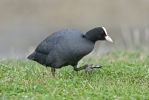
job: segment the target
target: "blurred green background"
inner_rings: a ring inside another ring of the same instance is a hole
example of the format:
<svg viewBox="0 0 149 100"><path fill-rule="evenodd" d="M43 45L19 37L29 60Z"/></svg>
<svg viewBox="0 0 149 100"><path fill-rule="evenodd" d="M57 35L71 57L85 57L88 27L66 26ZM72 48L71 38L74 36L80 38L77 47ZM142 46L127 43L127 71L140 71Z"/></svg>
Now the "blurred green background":
<svg viewBox="0 0 149 100"><path fill-rule="evenodd" d="M135 46L148 48L149 38L149 0L108 0L0 0L0 59L4 59L10 57L20 58L25 57L44 39L49 35L54 32L62 29L69 28L74 28L79 30L85 33L89 30L95 27L103 26L107 29L109 36L113 39L114 43L109 43L105 41L103 42L96 42L96 46L94 51L98 50L98 52L107 52L114 49L111 48L123 49L125 50L134 48Z"/></svg>

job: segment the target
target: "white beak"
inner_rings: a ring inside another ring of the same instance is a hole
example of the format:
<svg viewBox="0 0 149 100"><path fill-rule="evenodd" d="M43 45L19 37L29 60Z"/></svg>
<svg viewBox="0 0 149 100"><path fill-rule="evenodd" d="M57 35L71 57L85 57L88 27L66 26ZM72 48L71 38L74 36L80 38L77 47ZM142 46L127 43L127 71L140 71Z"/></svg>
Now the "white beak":
<svg viewBox="0 0 149 100"><path fill-rule="evenodd" d="M114 42L113 41L109 36L105 36L105 39L110 42Z"/></svg>

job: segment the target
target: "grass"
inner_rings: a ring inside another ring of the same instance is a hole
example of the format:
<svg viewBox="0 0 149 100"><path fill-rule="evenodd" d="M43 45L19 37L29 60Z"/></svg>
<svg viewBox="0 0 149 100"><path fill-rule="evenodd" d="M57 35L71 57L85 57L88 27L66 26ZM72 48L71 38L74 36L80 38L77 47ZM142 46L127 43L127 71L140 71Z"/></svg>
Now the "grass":
<svg viewBox="0 0 149 100"><path fill-rule="evenodd" d="M19 59L21 60L12 60L0 61L0 100L145 100L149 99L149 53L144 51L117 51L110 53L101 55L100 57L90 58L86 60L87 58L80 62L80 65L83 65L87 63L92 63L100 65L104 65L102 69L95 69L91 72L86 73L83 71L77 72L73 71L72 67L68 66L57 70L57 74L56 77L52 77L50 70L50 68L46 68L42 66L35 62L27 60Z"/></svg>

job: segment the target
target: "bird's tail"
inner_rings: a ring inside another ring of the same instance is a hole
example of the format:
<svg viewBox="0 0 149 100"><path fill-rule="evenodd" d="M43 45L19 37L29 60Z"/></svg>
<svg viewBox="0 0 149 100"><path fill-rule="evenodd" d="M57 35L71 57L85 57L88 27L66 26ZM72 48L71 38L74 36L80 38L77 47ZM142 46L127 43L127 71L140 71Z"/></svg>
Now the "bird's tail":
<svg viewBox="0 0 149 100"><path fill-rule="evenodd" d="M36 52L35 50L32 54L27 57L27 59L35 61L43 65L45 65L46 61L46 58L47 56Z"/></svg>
<svg viewBox="0 0 149 100"><path fill-rule="evenodd" d="M27 59L31 60L35 60L35 52L34 52L28 56Z"/></svg>

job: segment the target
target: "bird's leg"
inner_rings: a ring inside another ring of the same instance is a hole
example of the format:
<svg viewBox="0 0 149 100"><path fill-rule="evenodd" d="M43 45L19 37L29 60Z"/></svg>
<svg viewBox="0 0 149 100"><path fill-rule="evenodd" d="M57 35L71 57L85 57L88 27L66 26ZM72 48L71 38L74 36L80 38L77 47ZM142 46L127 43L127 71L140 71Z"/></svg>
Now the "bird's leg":
<svg viewBox="0 0 149 100"><path fill-rule="evenodd" d="M55 76L55 70L56 72L55 68L51 68L52 75Z"/></svg>
<svg viewBox="0 0 149 100"><path fill-rule="evenodd" d="M84 69L88 66L86 65L85 65L81 67L77 68L77 64L73 66L75 71L79 71Z"/></svg>

